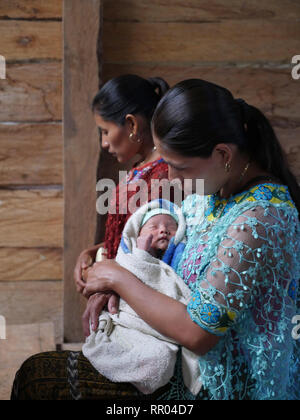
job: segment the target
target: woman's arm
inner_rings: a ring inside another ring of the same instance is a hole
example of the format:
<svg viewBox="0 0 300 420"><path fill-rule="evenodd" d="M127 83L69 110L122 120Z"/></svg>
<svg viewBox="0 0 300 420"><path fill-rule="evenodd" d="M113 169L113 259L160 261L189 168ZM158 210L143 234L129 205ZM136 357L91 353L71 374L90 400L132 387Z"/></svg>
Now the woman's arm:
<svg viewBox="0 0 300 420"><path fill-rule="evenodd" d="M125 269L121 267L116 263L111 261L106 261L99 264L95 264L89 275L89 280L84 291L84 295L88 297L95 293L102 292L108 293L112 291L121 296L143 320L160 333L168 337L173 339L183 346L200 355L204 355L217 344L220 338L207 332L192 321L187 311L187 307L181 303L145 285L137 278Z"/></svg>

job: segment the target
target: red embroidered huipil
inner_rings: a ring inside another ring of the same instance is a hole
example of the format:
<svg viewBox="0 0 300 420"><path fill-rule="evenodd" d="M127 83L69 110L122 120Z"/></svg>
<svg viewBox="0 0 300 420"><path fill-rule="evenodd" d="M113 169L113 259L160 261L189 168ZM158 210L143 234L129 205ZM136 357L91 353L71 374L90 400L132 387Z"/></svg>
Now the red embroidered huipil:
<svg viewBox="0 0 300 420"><path fill-rule="evenodd" d="M137 207L139 207L154 199L161 198L162 192L161 187L156 193L155 189L151 191L151 180L159 180L168 179L168 165L161 159L147 164L137 169L132 169L128 174L126 180L117 186L117 187L110 206L114 214L109 213L106 221L105 238L105 247L107 250L107 258L112 259L116 257L116 256L121 239L124 227L127 221L132 214L130 210L135 203ZM148 188L144 190L144 194L139 194L140 189L138 182L140 180L144 180Z"/></svg>

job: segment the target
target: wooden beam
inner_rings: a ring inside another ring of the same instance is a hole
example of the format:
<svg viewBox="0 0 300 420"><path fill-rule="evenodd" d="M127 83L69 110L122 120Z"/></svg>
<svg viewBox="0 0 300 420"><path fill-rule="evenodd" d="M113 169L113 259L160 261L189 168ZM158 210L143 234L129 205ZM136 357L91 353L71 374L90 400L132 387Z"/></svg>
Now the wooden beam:
<svg viewBox="0 0 300 420"><path fill-rule="evenodd" d="M0 124L0 131L1 143L0 158L1 162L0 171L0 185L10 186L39 185L62 185L63 181L63 162L62 123L46 124L25 124L21 123L13 124Z"/></svg>
<svg viewBox="0 0 300 420"><path fill-rule="evenodd" d="M106 0L104 4L104 21L149 22L214 22L222 20L240 20L267 19L271 20L282 19L296 19L300 12L300 2L293 0L285 0L283 8L282 0L252 0L248 2L241 2L241 0L229 0L231 1L217 0L210 1L204 0L174 0L170 1L162 0Z"/></svg>
<svg viewBox="0 0 300 420"><path fill-rule="evenodd" d="M37 122L44 121L61 121L62 117L62 65L61 60L57 62L45 62L13 64L9 63L7 66L6 80L1 80L1 110L0 121L33 121Z"/></svg>
<svg viewBox="0 0 300 420"><path fill-rule="evenodd" d="M61 281L63 276L62 269L62 256L63 252L62 248L0 248L0 282L22 282L56 280Z"/></svg>
<svg viewBox="0 0 300 420"><path fill-rule="evenodd" d="M77 258L84 249L94 243L94 239L96 227L96 175L99 152L99 140L98 133L91 110L92 99L97 92L99 85L97 52L99 28L101 28L101 14L102 0L64 0L64 7L64 147L64 189L65 193L64 248L64 338L66 342L80 342L83 338L81 322L81 316L87 302L78 295L74 284L73 273Z"/></svg>
<svg viewBox="0 0 300 420"><path fill-rule="evenodd" d="M298 20L258 20L231 20L209 23L197 23L131 22L104 22L104 42L105 62L118 63L161 63L194 64L206 62L222 63L231 62L249 63L250 62L261 63L265 62L290 63L291 59L300 48L300 26Z"/></svg>
<svg viewBox="0 0 300 420"><path fill-rule="evenodd" d="M1 0L0 7L0 18L7 18L14 19L18 18L27 19L51 19L55 18L57 19L62 18L62 0L53 0L49 1L45 0L27 0L23 1L17 0Z"/></svg>
<svg viewBox="0 0 300 420"><path fill-rule="evenodd" d="M16 60L45 59L55 59L60 60L62 55L61 38L61 30L62 24L58 21L32 21L10 20L2 20L0 26L1 54L6 58L7 62Z"/></svg>
<svg viewBox="0 0 300 420"><path fill-rule="evenodd" d="M62 224L63 216L63 192L59 189L42 189L39 186L38 189L24 190L20 189L0 189L0 247L11 247L16 248L20 247L29 248L61 248L63 240L63 228Z"/></svg>
<svg viewBox="0 0 300 420"><path fill-rule="evenodd" d="M260 108L267 116L273 120L280 121L280 125L285 125L285 127L300 125L300 116L299 112L300 102L299 90L300 82L292 79L291 74L291 69L274 68L266 65L264 69L255 66L251 67L251 62L246 66L225 65L224 63L217 65L198 65L194 63L193 65L174 63L168 63L164 65L152 63L148 64L140 64L126 63L126 58L124 53L123 64L116 64L104 62L103 69L103 77L104 81L122 74L134 73L146 78L158 76L165 78L171 86L185 79L197 78L202 79L218 84L227 88L237 97L241 97L249 103Z"/></svg>

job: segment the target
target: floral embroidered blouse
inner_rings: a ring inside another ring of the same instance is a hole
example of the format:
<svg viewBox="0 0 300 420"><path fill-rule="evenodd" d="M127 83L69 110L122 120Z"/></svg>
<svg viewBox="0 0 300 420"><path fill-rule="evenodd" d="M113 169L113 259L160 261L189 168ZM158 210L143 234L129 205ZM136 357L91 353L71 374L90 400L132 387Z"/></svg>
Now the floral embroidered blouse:
<svg viewBox="0 0 300 420"><path fill-rule="evenodd" d="M197 397L215 400L245 399L256 400L300 399L300 341L293 338L293 318L300 313L299 287L300 269L300 227L298 214L287 187L270 183L265 183L256 186L227 200L221 199L216 195L206 197L190 196L183 204L183 209L187 222L187 245L181 260L178 273L190 287L192 296L187 310L192 320L205 330L221 337L216 347L198 359L204 391ZM184 390L178 369L177 377L167 398L193 399L194 397Z"/></svg>

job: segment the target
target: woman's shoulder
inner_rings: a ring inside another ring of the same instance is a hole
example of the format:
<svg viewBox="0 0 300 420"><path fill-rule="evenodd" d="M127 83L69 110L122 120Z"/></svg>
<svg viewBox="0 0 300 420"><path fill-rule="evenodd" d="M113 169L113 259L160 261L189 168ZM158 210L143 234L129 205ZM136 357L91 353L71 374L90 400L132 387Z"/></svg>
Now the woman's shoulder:
<svg viewBox="0 0 300 420"><path fill-rule="evenodd" d="M224 216L229 213L233 216L246 212L247 210L260 209L272 209L275 211L287 211L296 216L299 216L295 205L291 197L288 187L284 185L269 183L264 183L256 185L245 191L233 196L228 200L221 199L215 195L209 196L207 207L205 211L205 215L208 221L213 221L218 218L221 213ZM257 213L259 214L263 213L263 211Z"/></svg>
<svg viewBox="0 0 300 420"><path fill-rule="evenodd" d="M147 182L151 181L151 179L163 179L168 178L168 166L162 159L158 159L154 161L146 164L142 166L136 166L129 172L128 179L128 183L133 183L140 180L144 180Z"/></svg>
<svg viewBox="0 0 300 420"><path fill-rule="evenodd" d="M257 185L240 195L234 196L229 204L225 206L221 220L213 220L216 214L209 209L210 215L206 214L206 218L216 224L216 229L229 232L229 236L238 238L240 236L246 240L250 241L257 240L265 241L267 236L271 236L275 240L279 240L283 249L283 244L287 245L293 235L295 245L300 246L300 230L299 215L295 205L286 186L277 184L266 183Z"/></svg>
<svg viewBox="0 0 300 420"><path fill-rule="evenodd" d="M161 158L158 159L150 164L149 163L150 171L154 174L161 174L162 178L168 178L168 166L166 162Z"/></svg>

